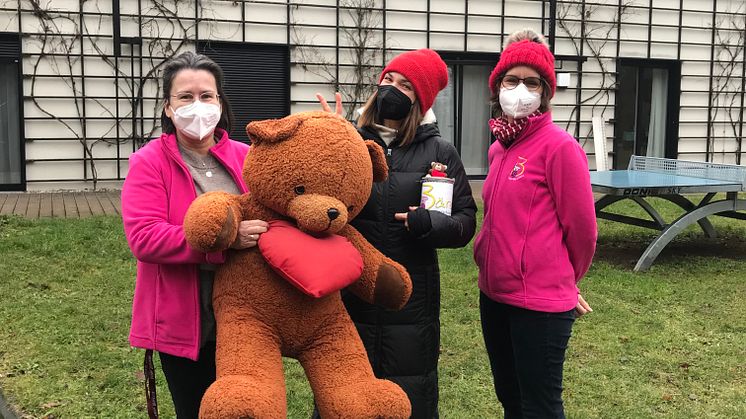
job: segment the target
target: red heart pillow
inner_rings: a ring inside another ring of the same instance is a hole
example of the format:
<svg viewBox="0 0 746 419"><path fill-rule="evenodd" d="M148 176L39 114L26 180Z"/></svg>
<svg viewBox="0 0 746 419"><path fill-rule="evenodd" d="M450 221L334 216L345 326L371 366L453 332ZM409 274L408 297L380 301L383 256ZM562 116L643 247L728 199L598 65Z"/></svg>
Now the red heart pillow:
<svg viewBox="0 0 746 419"><path fill-rule="evenodd" d="M280 275L306 294L317 298L322 297L346 287L360 278L363 268L362 258L357 250L347 238L337 235L330 235L318 238L301 231L292 223L280 220L269 221L270 226L267 232L260 235L258 246L267 263Z"/></svg>

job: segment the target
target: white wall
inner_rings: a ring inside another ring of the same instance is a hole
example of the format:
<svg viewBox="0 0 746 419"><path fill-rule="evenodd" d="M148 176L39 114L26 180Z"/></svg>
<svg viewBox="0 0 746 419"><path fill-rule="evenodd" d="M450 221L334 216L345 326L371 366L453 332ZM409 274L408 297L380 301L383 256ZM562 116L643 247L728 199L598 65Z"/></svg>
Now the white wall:
<svg viewBox="0 0 746 419"><path fill-rule="evenodd" d="M96 162L99 179L115 178L126 173L126 157L133 151L132 143L125 139L131 132L130 46L124 45L118 62L120 79L118 85L109 76L115 75L113 55L111 1L93 0L84 3L85 29L90 38L73 41L68 54L61 41L70 42L79 22L78 0L49 1L54 31L64 37L49 36L43 44L44 25L52 24L33 15L24 1L19 14L16 1L0 1L0 31L13 32L23 31L24 110L27 160L38 160L27 164L28 189L92 188L89 169L89 181L75 181L83 178L82 116L85 120L85 140L96 158L123 158L120 162L100 160ZM711 0L685 0L683 11L672 7L650 13L649 1L633 0L623 14L620 27L616 28L619 0L597 0L589 2L583 15L576 1L558 1L564 24L557 27L556 54L575 56L580 45L570 38L580 36L582 15L588 40L583 46L583 100L589 100L580 110L581 122L578 132L593 167L591 117L602 116L606 122L607 149L613 150L614 86L617 56L682 60L679 157L705 160L708 111L710 103L723 106L740 91L743 71L743 38L746 6L742 0L719 0L715 28L716 48L712 47L713 17ZM338 35L336 0L295 1L290 7L285 0L243 2L202 0L200 14L205 20L194 26L194 2L165 3L180 17L179 25L171 25L147 0L142 0L143 17L137 16L137 1L121 2L121 36L136 37L143 31L143 60L135 60L134 76L148 73L154 65L159 65L168 48L193 49L196 35L201 39L291 44L291 112L318 108L313 94L318 91L330 97L333 93L326 77L303 70L298 64L302 60L335 63L338 44L341 64L352 63L345 34ZM426 0L386 0L387 10L374 12L375 33L370 46L386 45L387 53L376 58L378 66L402 50L428 47L441 51L500 52L506 34L528 26L547 33L548 4L542 11L542 2L527 0L430 1L429 19ZM574 133L578 62L572 60L557 61L558 71L571 73L570 87L559 90L553 102L555 119ZM735 162L734 134L725 109L710 114L711 161ZM145 83L144 131L149 134L158 120L157 78ZM728 51L736 54L737 65L729 67L714 65L713 91L731 73L734 77L720 95L710 95L710 65L713 49L717 60L726 60ZM346 8L338 12L342 28L355 24ZM342 81L350 81L350 69L340 69ZM38 161L57 158L79 159L65 162ZM667 7L669 2L654 1L654 7ZM118 115L115 110L117 88L120 96ZM82 100L82 77L88 99ZM343 7L357 1L342 0ZM608 89L604 94L596 94L600 88ZM288 10L292 27L288 32ZM117 186L120 181L102 183ZM47 113L63 119L51 119Z"/></svg>

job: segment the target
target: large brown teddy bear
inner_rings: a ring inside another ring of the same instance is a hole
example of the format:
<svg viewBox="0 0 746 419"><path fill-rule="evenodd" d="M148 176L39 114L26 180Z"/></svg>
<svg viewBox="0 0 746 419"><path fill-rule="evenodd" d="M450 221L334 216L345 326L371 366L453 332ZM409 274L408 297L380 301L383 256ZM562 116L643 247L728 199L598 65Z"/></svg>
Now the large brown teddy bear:
<svg viewBox="0 0 746 419"><path fill-rule="evenodd" d="M243 176L250 193L238 196L216 191L202 195L189 207L183 226L190 246L205 252L225 250L233 243L241 220L260 219L270 221L270 230L259 239L259 246L241 251L229 251L226 263L219 267L214 282L213 303L217 325L217 379L204 396L200 410L200 418L285 418L287 413L282 356L298 359L307 375L322 418L409 418L411 409L407 395L394 383L374 376L362 343L337 291L319 298L308 296L270 267L261 252L262 240L275 228L271 220L290 220L311 237L335 234L345 237L354 247L343 241L357 255L362 256L362 276L347 289L365 300L394 310L403 307L411 294L411 281L403 267L382 255L348 223L361 210L368 199L372 183L387 178L387 168L382 149L370 141L364 142L352 125L339 116L325 112L306 112L275 120L253 122L246 127L253 144L244 163ZM314 262L334 266L336 259Z"/></svg>

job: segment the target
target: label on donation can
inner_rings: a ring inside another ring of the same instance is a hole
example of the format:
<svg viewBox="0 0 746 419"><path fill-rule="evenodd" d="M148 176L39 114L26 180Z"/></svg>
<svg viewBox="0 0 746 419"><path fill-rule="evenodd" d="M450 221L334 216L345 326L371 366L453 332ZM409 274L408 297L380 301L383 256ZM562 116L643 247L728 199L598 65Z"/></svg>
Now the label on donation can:
<svg viewBox="0 0 746 419"><path fill-rule="evenodd" d="M431 177L427 176L422 178L422 188L421 203L420 207L430 210L438 211L447 215L451 215L453 192L454 179L443 177Z"/></svg>

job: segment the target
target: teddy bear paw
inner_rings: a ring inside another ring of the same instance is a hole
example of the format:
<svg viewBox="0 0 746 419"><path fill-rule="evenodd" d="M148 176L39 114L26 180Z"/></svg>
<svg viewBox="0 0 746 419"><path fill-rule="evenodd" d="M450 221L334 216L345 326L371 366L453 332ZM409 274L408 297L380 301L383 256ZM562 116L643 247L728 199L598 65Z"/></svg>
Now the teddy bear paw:
<svg viewBox="0 0 746 419"><path fill-rule="evenodd" d="M346 385L344 389L337 389L335 393L335 400L325 403L317 399L319 410L323 419L343 419L347 418L364 419L408 419L411 415L411 405L406 394L397 384L385 379L374 379Z"/></svg>
<svg viewBox="0 0 746 419"><path fill-rule="evenodd" d="M259 383L246 376L223 376L210 386L201 400L199 419L263 419L286 418L286 407L284 387L280 388L282 394L274 394L273 389Z"/></svg>
<svg viewBox="0 0 746 419"><path fill-rule="evenodd" d="M398 269L398 267L384 262L380 266L378 271L374 293L374 302L388 309L399 310L407 303L411 294L412 288L411 280L408 274L403 269Z"/></svg>
<svg viewBox="0 0 746 419"><path fill-rule="evenodd" d="M236 238L240 217L236 209L231 207L234 197L224 192L210 192L202 195L192 202L185 216L184 223L184 230L187 241L191 247L199 251L206 252L222 251L228 248Z"/></svg>

